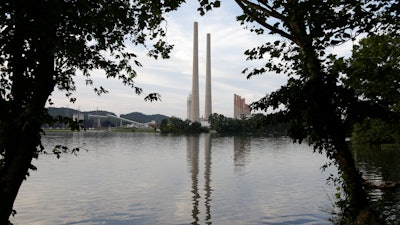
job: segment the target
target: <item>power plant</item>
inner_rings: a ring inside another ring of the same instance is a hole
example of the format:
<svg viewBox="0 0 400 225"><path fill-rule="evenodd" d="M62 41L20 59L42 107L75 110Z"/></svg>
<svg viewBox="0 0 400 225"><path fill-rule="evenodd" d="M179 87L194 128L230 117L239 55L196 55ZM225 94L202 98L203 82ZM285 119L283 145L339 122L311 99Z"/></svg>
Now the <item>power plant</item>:
<svg viewBox="0 0 400 225"><path fill-rule="evenodd" d="M193 52L193 61L192 84L192 91L187 100L187 116L190 121L195 122L200 122L199 97L199 79L198 56L198 23L194 21ZM205 101L205 113L204 115L206 121L212 113L212 109L211 102L212 104L211 91L211 52L210 35L208 32L207 36L206 69L206 78Z"/></svg>
<svg viewBox="0 0 400 225"><path fill-rule="evenodd" d="M193 60L192 83L192 90L191 94L187 97L187 117L190 121L195 122L200 122L199 101L199 87L198 48L198 23L194 21L193 44ZM211 79L211 35L207 32L206 45L206 71L205 94L205 105L204 120L208 120L208 118L212 113ZM234 118L239 119L250 115L250 110L249 105L245 104L245 99L238 95L234 93Z"/></svg>
<svg viewBox="0 0 400 225"><path fill-rule="evenodd" d="M210 41L210 36L211 36L208 32L207 37L207 44L206 63L206 81L205 100L205 112L204 116L207 121L209 117L212 113L212 109L211 86L211 55L210 51L211 46Z"/></svg>
<svg viewBox="0 0 400 225"><path fill-rule="evenodd" d="M250 115L250 109L249 105L245 103L245 98L243 98L240 96L236 94L234 94L234 118L239 119L242 117L245 117Z"/></svg>
<svg viewBox="0 0 400 225"><path fill-rule="evenodd" d="M192 87L191 102L191 106L190 113L191 111L190 120L193 122L200 122L199 111L199 80L198 59L198 24L196 21L194 24L193 49L193 61L192 82Z"/></svg>

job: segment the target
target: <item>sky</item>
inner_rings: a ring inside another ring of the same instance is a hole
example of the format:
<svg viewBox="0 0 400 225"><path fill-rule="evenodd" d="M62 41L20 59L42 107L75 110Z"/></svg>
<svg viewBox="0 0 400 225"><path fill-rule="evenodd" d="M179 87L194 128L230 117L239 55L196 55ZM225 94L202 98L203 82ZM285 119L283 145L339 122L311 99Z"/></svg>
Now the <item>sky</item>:
<svg viewBox="0 0 400 225"><path fill-rule="evenodd" d="M169 14L165 25L167 29L167 41L174 46L169 59L160 59L156 60L147 56L144 48L133 48L134 53L138 55L138 60L144 66L136 69L138 75L135 80L136 86L143 88L143 95L137 96L132 88L123 85L121 81L116 79L106 79L103 72L95 72L92 77L95 85L104 87L110 92L99 97L95 94L92 87L86 86L83 76L76 76L77 91L72 95L78 99L74 104L68 101L64 93L56 90L51 97L54 107L68 107L82 111L103 110L113 112L119 115L134 112L141 112L145 114L162 114L168 116L174 116L183 119L187 119L187 97L191 93L192 79L193 45L193 23L198 21L199 69L199 84L200 116L204 116L206 45L206 34L211 33L211 66L212 112L233 118L233 95L237 94L246 99L247 104L262 98L266 93L270 93L286 83L287 77L283 74L278 75L270 73L248 79L242 72L247 67L252 68L261 66L263 62L247 61L243 51L259 46L269 39L275 39L279 37L268 35L257 35L243 28L235 19L241 12L238 6L233 2L222 2L221 6L201 17L197 11L198 1L189 1L176 11ZM156 92L161 95L161 101L153 102L147 102L143 100L146 94Z"/></svg>

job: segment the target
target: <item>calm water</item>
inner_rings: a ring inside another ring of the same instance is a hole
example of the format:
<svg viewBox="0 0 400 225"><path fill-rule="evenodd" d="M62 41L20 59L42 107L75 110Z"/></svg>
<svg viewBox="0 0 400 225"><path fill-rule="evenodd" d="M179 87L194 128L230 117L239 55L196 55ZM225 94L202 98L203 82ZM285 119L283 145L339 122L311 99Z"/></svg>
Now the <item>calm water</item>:
<svg viewBox="0 0 400 225"><path fill-rule="evenodd" d="M13 224L46 225L70 225L75 224L96 225L105 224L110 225L133 224L153 225L160 224L331 224L330 219L333 206L334 187L326 184L326 179L330 173L335 173L333 167L322 173L320 168L326 161L324 156L312 153L309 146L294 144L287 138L272 138L228 137L210 138L209 134L198 137L174 136L163 136L159 134L137 133L87 132L85 133L50 133L42 140L45 146L52 147L58 144L83 148L77 156L66 154L59 159L52 155L43 155L34 163L39 169L31 175L21 188L15 207L18 213L12 220ZM398 202L399 194L391 197L384 193L374 193L376 198L388 198L394 200L381 207L389 211L388 218L391 210L399 210ZM371 171L377 167L358 155L364 171ZM384 178L383 168L371 173L375 180Z"/></svg>

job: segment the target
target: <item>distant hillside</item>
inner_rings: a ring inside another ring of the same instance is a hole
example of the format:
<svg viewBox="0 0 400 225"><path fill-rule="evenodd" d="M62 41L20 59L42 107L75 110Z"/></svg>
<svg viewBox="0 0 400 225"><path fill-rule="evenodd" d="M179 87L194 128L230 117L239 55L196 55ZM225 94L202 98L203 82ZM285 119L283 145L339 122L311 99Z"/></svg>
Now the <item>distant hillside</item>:
<svg viewBox="0 0 400 225"><path fill-rule="evenodd" d="M150 122L154 120L155 121L159 124L161 123L162 119L167 118L169 117L161 114L148 115L138 112L131 112L133 113L125 114L121 114L120 117L135 121L142 123Z"/></svg>
<svg viewBox="0 0 400 225"><path fill-rule="evenodd" d="M61 108L49 107L48 110L49 114L54 117L59 116L67 117L71 117L74 115L72 114L80 113L84 114L84 119L87 120L88 120L88 116L89 114L96 115L104 115L111 114L115 116L116 116L116 114L112 112L104 111L101 110L82 112L74 109L62 107Z"/></svg>
<svg viewBox="0 0 400 225"><path fill-rule="evenodd" d="M93 118L89 118L88 114L95 115L100 115L104 116L108 114L112 115L117 116L115 113L101 110L98 110L82 112L74 109L62 107L60 108L53 107L49 107L48 110L49 114L53 117L59 116L72 118L74 114L80 113L84 115L84 121L83 126L87 128L97 126ZM127 114L121 114L120 117L142 123L150 122L154 120L157 124L161 124L162 119L169 117L160 114L150 115L146 115L142 113L138 112L134 112ZM106 119L101 119L101 127L107 127L112 126L112 127L121 125L120 121L116 119L112 118ZM64 127L65 125L57 123L52 127ZM121 123L125 126L126 122Z"/></svg>

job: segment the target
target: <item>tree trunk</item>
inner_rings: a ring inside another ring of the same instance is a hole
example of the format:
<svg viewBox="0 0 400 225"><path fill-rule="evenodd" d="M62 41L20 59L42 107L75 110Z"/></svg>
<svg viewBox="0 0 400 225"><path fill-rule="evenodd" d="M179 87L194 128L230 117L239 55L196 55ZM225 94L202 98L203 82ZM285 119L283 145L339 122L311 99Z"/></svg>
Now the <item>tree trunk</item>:
<svg viewBox="0 0 400 225"><path fill-rule="evenodd" d="M13 209L13 205L20 187L26 177L36 150L37 145L40 140L40 135L38 139L40 124L33 119L29 119L23 122L24 116L18 117L15 123L10 122L6 131L6 141L5 146L7 150L4 159L3 167L0 173L0 197L1 201L0 206L0 225L7 225L9 217Z"/></svg>
<svg viewBox="0 0 400 225"><path fill-rule="evenodd" d="M318 129L319 138L324 139L327 156L335 161L338 167L339 173L343 182L342 187L345 194L344 204L338 204L343 213L343 219L350 222L351 224L370 225L381 224L376 213L372 208L364 186L364 181L361 174L357 168L352 154L346 141L345 126L341 118L341 114L337 112L334 101L332 100L336 89L335 83L330 81L329 78L324 79L324 73L314 76L311 85L312 90L311 95L316 108L311 107L315 112L311 115L315 116L312 120L314 129Z"/></svg>
<svg viewBox="0 0 400 225"><path fill-rule="evenodd" d="M334 144L337 152L334 154L334 158L338 165L339 172L343 180L343 186L345 194L347 199L345 200L348 205L343 208L344 214L343 216L348 218L357 224L364 225L369 225L382 224L382 221L379 221L378 216L375 211L371 207L371 203L368 199L367 193L364 187L364 183L361 174L356 167L355 163L350 150L347 144L343 138L339 138L335 137Z"/></svg>
<svg viewBox="0 0 400 225"><path fill-rule="evenodd" d="M365 191L363 179L356 166L350 150L345 140L345 127L341 118L341 114L337 112L336 106L334 102L336 89L336 79L332 79L331 75L322 72L322 66L310 39L308 39L307 35L303 35L303 40L299 42L304 57L305 67L305 71L309 78L307 88L311 89L309 99L312 103L309 107L312 118L308 118L311 122L313 129L317 129L318 138L324 142L329 146L329 142L332 142L333 146L326 150L329 157L334 159L338 166L339 172L343 180L343 188L347 198L347 206L343 209L346 217L358 224L377 224L378 218L371 208L371 204ZM299 20L297 20L291 25L295 27Z"/></svg>
<svg viewBox="0 0 400 225"><path fill-rule="evenodd" d="M363 179L356 166L350 150L345 140L345 126L341 118L341 114L337 112L336 106L334 102L336 87L336 80L331 78L329 74L325 74L319 69L321 68L315 53L310 46L306 47L304 52L307 70L310 76L309 83L307 87L311 89L310 102L315 103L310 106L311 111L311 116L310 120L312 124L313 129L317 129L318 138L324 142L328 157L334 159L337 164L340 175L343 180L343 190L346 195L346 204L342 206L345 219L350 219L351 223L370 225L378 224L378 217L372 208L364 187Z"/></svg>
<svg viewBox="0 0 400 225"><path fill-rule="evenodd" d="M13 98L7 103L7 118L2 118L3 120L0 129L1 136L0 145L4 150L3 161L0 161L0 225L4 225L8 224L9 217L12 213L14 203L21 185L28 175L29 169L33 168L31 163L33 158L37 158L40 151L37 149L41 142L41 127L45 110L45 105L56 84L56 76L54 66L54 46L56 29L53 21L47 21L51 17L34 15L37 30L29 30L32 39L37 39L32 42L30 47L36 50L33 56L37 64L35 70L30 72L31 77L23 75L27 68L23 63L22 56L24 51L21 42L24 33L28 32L24 23L17 23L15 29L18 34L15 41L15 46L13 62L13 74L12 78L13 84L12 94ZM36 2L36 4L40 4L43 11L36 13L52 13L52 8L47 5L45 1ZM21 16L16 19L24 19Z"/></svg>

